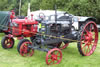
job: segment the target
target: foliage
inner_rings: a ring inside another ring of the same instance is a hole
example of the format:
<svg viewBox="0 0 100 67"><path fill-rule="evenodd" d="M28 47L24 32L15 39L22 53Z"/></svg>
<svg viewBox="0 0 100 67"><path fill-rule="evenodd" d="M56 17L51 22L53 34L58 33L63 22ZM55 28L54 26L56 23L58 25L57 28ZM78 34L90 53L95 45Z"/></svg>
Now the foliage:
<svg viewBox="0 0 100 67"><path fill-rule="evenodd" d="M30 1L31 5L31 11L40 10L40 9L47 10L53 10L54 9L54 5L56 4L58 8L56 9L61 10L63 10L67 12L75 15L84 16L92 16L97 18L100 23L100 0L21 0L22 1L21 6L22 7L21 10L21 15L27 15L28 2ZM0 9L1 11L5 10L9 10L9 11L13 9L15 9L16 13L16 15L18 15L19 3L20 0L4 0L0 0Z"/></svg>

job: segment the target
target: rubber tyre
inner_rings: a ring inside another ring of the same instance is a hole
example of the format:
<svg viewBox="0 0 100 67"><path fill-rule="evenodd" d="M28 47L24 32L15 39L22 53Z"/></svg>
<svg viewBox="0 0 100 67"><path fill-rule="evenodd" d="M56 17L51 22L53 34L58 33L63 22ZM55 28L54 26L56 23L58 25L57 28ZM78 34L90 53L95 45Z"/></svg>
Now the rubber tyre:
<svg viewBox="0 0 100 67"><path fill-rule="evenodd" d="M20 54L20 48L23 42L29 41L30 42L28 39L24 39L20 40L20 41L17 46L17 50Z"/></svg>
<svg viewBox="0 0 100 67"><path fill-rule="evenodd" d="M11 39L13 43L12 43L11 47L8 48L5 44L5 40L9 37L5 36L4 36L1 41L1 44L2 48L6 49L10 49L13 48L14 44L14 39L12 37Z"/></svg>

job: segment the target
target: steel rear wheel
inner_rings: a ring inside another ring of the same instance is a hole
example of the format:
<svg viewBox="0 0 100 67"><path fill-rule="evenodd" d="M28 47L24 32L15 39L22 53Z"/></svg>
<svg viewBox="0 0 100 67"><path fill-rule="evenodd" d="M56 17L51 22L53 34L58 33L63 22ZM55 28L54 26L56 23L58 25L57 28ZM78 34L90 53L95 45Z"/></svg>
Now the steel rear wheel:
<svg viewBox="0 0 100 67"><path fill-rule="evenodd" d="M78 45L78 49L81 55L86 56L90 56L95 50L97 45L98 39L98 30L96 25L95 22L91 21L89 21L81 28L81 32L78 38L78 42L79 40ZM82 29L83 27L83 31Z"/></svg>
<svg viewBox="0 0 100 67"><path fill-rule="evenodd" d="M9 49L13 48L14 44L14 39L10 37L4 36L1 42L2 47L5 49Z"/></svg>
<svg viewBox="0 0 100 67"><path fill-rule="evenodd" d="M50 50L50 52L49 50L46 56L46 64L50 65L55 64L59 64L61 62L62 58L62 53L60 49L56 48L53 49Z"/></svg>
<svg viewBox="0 0 100 67"><path fill-rule="evenodd" d="M67 46L68 48L69 43L67 42L68 43L64 42L62 42L58 44L57 47L57 48L61 49L61 50L66 48Z"/></svg>
<svg viewBox="0 0 100 67"><path fill-rule="evenodd" d="M23 56L25 57L30 56L32 56L34 54L34 50L33 49L28 47L29 46L33 45L32 44L29 40L25 39L22 39L19 43L17 48L19 53Z"/></svg>

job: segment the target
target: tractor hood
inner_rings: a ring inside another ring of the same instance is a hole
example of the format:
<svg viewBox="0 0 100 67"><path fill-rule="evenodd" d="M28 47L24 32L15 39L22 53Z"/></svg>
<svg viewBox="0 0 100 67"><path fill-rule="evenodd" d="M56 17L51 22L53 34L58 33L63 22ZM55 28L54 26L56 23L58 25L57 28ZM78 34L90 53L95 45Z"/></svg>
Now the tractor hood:
<svg viewBox="0 0 100 67"><path fill-rule="evenodd" d="M21 24L23 23L30 24L34 24L32 23L36 24L39 23L37 21L29 19L13 19L12 22L15 23Z"/></svg>

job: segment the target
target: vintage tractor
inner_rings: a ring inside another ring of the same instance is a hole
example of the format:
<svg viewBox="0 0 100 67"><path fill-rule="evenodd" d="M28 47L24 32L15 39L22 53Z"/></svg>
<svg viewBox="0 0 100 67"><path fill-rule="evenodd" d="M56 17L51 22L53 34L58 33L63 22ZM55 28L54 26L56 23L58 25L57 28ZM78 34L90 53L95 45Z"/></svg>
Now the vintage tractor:
<svg viewBox="0 0 100 67"><path fill-rule="evenodd" d="M14 19L13 16L14 15L12 11L12 15L10 16L11 20L9 21L8 25L4 25L9 27L8 28L5 32L5 30L1 30L7 34L3 39L1 45L2 43L2 47L6 49L8 48L12 48L14 43L13 37L20 37L21 40L20 41L18 44L17 49L19 53L23 56L32 56L34 54L34 50L36 49L38 50L47 52L46 59L46 64L50 65L55 64L59 64L61 62L62 58L62 54L61 50L65 48L69 45L69 43L73 42L77 42L78 51L79 51L82 56L90 56L95 50L97 45L98 39L98 31L95 21L96 23L96 19L95 19L91 17L84 17L76 16L66 13L61 14L61 16L57 14L56 10L55 12L55 16L54 14L55 20L45 20L45 15L43 13L39 14L39 19L35 20L31 19ZM79 29L77 30L72 30L72 24L75 22L77 22L79 26ZM23 37L30 37L30 40L26 39L23 39ZM52 15L47 18L51 19Z"/></svg>
<svg viewBox="0 0 100 67"><path fill-rule="evenodd" d="M54 14L55 20L50 20L53 15L49 16L49 20L45 20L45 16L46 17L43 13L39 14L40 19L35 20L38 21L38 27L37 31L38 30L37 34L31 37L30 38L31 41L30 41L27 39L22 39L19 43L17 48L19 53L23 56L32 56L34 54L34 50L36 49L38 50L47 52L46 59L46 64L50 65L55 64L59 64L62 59L62 54L61 50L67 47L69 43L73 42L77 42L78 51L79 51L82 56L90 56L95 50L97 45L98 39L98 31L95 21L96 23L96 19L91 17L85 17L75 16L67 13L61 14L61 16L56 13L56 10L55 12L55 16ZM76 22L79 24L79 29L77 30L72 30L72 25L75 21Z"/></svg>
<svg viewBox="0 0 100 67"><path fill-rule="evenodd" d="M12 10L11 12L7 11L1 11L0 14L0 21L1 19L0 24L0 31L5 33L6 34L3 38L1 42L1 44L4 49L8 49L13 48L14 44L14 37L17 37L19 39L23 39L25 37L30 37L34 36L37 32L37 26L38 22L33 20L34 19L26 19L28 18L23 19L19 19L15 16L15 12Z"/></svg>

